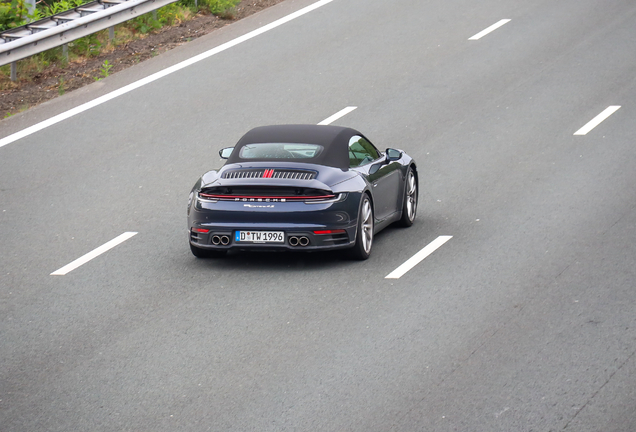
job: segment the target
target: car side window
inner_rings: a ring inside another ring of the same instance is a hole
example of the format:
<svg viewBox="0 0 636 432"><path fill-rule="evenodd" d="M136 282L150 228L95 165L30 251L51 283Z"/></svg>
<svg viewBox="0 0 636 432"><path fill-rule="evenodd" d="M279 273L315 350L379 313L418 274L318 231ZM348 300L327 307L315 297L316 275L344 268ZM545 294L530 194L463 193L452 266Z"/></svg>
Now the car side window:
<svg viewBox="0 0 636 432"><path fill-rule="evenodd" d="M353 136L349 142L349 153L350 167L356 167L364 165L373 161L379 158L380 154L378 151L369 141L362 137L358 136Z"/></svg>

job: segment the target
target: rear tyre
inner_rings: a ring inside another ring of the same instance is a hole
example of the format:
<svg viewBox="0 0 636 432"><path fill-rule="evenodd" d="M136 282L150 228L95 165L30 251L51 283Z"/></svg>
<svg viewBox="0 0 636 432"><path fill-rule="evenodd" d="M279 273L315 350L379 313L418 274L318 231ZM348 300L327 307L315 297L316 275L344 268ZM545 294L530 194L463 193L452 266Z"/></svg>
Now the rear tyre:
<svg viewBox="0 0 636 432"><path fill-rule="evenodd" d="M190 247L193 255L198 258L220 258L226 255L226 250L210 250L199 248L195 246L190 243Z"/></svg>
<svg viewBox="0 0 636 432"><path fill-rule="evenodd" d="M354 246L350 251L350 256L355 259L360 260L365 260L369 258L371 251L374 235L374 222L373 211L370 198L367 194L364 194L362 200L358 217L358 223L356 235L356 242Z"/></svg>
<svg viewBox="0 0 636 432"><path fill-rule="evenodd" d="M398 223L401 226L406 227L410 227L413 223L416 217L418 200L418 188L416 175L413 169L409 168L406 178L405 193L402 211L402 216Z"/></svg>

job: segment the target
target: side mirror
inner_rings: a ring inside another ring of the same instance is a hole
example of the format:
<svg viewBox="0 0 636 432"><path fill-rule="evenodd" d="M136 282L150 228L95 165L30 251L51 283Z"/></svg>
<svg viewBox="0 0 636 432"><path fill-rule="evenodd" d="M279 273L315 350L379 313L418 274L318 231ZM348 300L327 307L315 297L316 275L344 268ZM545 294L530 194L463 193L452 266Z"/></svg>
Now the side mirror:
<svg viewBox="0 0 636 432"><path fill-rule="evenodd" d="M386 156L388 161L391 162L399 160L402 156L404 154L400 151L395 149L390 148L386 148Z"/></svg>
<svg viewBox="0 0 636 432"><path fill-rule="evenodd" d="M223 148L223 149L219 151L219 154L222 159L228 159L230 156L233 150L233 147L229 147L227 148Z"/></svg>

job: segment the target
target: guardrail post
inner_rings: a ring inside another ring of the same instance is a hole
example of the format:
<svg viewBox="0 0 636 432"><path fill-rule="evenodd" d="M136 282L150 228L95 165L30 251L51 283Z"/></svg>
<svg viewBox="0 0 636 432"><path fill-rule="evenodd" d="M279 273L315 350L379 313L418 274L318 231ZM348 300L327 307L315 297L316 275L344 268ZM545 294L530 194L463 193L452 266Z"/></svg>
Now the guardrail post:
<svg viewBox="0 0 636 432"><path fill-rule="evenodd" d="M32 15L34 14L36 5L35 6L36 1L34 0L26 0L27 10L28 15ZM27 17L27 22L31 22L31 18Z"/></svg>
<svg viewBox="0 0 636 432"><path fill-rule="evenodd" d="M68 44L64 43L66 44L63 44L62 49L63 55L66 62L68 63L69 59L68 48Z"/></svg>
<svg viewBox="0 0 636 432"><path fill-rule="evenodd" d="M13 82L17 81L17 62L12 62L11 65L11 81Z"/></svg>
<svg viewBox="0 0 636 432"><path fill-rule="evenodd" d="M109 27L109 39L111 42L113 41L115 36L114 35L114 26L110 26L112 27Z"/></svg>
<svg viewBox="0 0 636 432"><path fill-rule="evenodd" d="M152 11L153 17L153 18L156 22L157 18L157 13L156 9Z"/></svg>

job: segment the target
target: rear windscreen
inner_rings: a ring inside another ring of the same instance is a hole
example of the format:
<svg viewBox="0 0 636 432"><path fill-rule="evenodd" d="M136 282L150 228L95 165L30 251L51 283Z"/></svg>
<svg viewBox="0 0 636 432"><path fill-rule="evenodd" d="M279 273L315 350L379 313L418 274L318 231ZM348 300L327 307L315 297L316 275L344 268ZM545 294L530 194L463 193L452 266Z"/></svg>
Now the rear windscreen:
<svg viewBox="0 0 636 432"><path fill-rule="evenodd" d="M317 157L323 150L323 146L315 144L291 143L256 143L244 145L240 151L239 158L244 159L309 159Z"/></svg>

